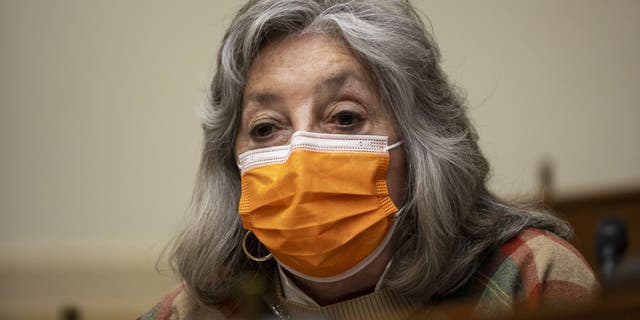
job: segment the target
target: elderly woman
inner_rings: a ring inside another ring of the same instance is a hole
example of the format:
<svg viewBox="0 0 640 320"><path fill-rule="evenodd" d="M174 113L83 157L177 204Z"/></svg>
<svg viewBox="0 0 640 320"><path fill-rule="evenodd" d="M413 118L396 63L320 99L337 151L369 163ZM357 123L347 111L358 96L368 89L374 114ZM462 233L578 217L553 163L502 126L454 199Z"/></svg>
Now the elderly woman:
<svg viewBox="0 0 640 320"><path fill-rule="evenodd" d="M399 318L441 302L465 301L471 313L485 315L507 312L518 306L529 307L578 301L587 298L597 285L591 270L577 251L564 240L572 234L569 225L552 215L503 202L487 191L486 183L489 167L478 146L478 137L467 116L463 101L441 70L439 49L408 1L254 0L242 7L226 32L218 57L217 70L211 86L211 98L203 117L205 143L195 195L193 216L175 241L172 254L173 267L184 283L141 318L146 319L177 319L222 318L242 315L242 297L237 288L256 279L266 279L258 298L274 315L290 318L312 314L330 318Z"/></svg>

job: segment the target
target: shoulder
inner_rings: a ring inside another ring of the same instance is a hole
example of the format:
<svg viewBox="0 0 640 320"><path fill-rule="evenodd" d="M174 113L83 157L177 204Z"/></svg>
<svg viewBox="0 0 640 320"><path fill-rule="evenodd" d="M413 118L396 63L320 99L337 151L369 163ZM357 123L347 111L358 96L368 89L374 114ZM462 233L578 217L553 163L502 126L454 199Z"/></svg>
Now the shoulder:
<svg viewBox="0 0 640 320"><path fill-rule="evenodd" d="M544 305L561 305L589 300L599 286L592 270L581 254L569 243L550 232L538 229L529 228L522 231L516 236L491 252L471 280L468 290L478 299L478 308L495 309L496 305L506 309L511 309L513 305L521 305L529 308Z"/></svg>
<svg viewBox="0 0 640 320"><path fill-rule="evenodd" d="M598 284L593 272L584 257L569 243L552 233L547 231L536 229L526 229L500 248L497 257L504 264L513 266L517 268L523 290L525 290L527 300L532 300L536 302L543 297L553 297L555 301L567 299L586 298L597 288ZM499 270L495 270L494 276L500 277Z"/></svg>
<svg viewBox="0 0 640 320"><path fill-rule="evenodd" d="M183 285L181 285L175 289L164 297L161 301L148 311L139 317L138 320L173 320L196 319L226 319L227 317L219 310L211 308L202 308L195 299L191 298L188 292Z"/></svg>

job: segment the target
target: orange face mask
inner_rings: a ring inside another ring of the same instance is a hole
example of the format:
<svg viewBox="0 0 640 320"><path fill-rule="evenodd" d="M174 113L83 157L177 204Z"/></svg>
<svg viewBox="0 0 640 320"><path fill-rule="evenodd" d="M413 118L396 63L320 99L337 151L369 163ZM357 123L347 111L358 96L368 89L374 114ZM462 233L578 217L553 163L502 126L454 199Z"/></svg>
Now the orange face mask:
<svg viewBox="0 0 640 320"><path fill-rule="evenodd" d="M253 232L261 243L270 251L281 266L298 276L314 281L323 282L339 281L353 275L373 260L384 248L390 237L394 226L394 218L398 210L389 196L386 179L389 162L389 150L401 144L402 141L387 147L387 136L323 134L298 131L293 134L288 145L252 150L239 155L242 190L239 211L244 228Z"/></svg>

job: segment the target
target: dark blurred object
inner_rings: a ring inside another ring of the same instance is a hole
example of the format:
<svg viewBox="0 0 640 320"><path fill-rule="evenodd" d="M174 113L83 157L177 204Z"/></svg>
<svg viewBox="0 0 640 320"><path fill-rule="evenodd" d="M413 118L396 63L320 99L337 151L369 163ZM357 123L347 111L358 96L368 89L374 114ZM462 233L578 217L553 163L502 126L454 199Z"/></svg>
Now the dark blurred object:
<svg viewBox="0 0 640 320"><path fill-rule="evenodd" d="M599 320L603 319L612 320L640 319L640 292L636 289L634 290L617 290L608 292L595 299L591 303L581 306L569 306L565 308L545 308L526 314L518 314L511 318L504 318L502 319L525 320Z"/></svg>
<svg viewBox="0 0 640 320"><path fill-rule="evenodd" d="M612 281L619 266L624 258L628 243L627 227L624 221L616 217L607 217L601 221L598 227L596 235L596 254L598 263L600 267L600 277L604 284Z"/></svg>
<svg viewBox="0 0 640 320"><path fill-rule="evenodd" d="M513 314L497 315L493 317L473 317L474 306L473 302L455 305L451 304L432 307L415 312L409 319L414 320L430 319L443 320L469 320L473 319L482 320L490 319L507 320L599 320L603 319L614 320L640 319L640 289L635 281L623 287L608 288L595 295L592 300L584 304L573 304L569 303L544 305L539 308L521 307L515 306Z"/></svg>
<svg viewBox="0 0 640 320"><path fill-rule="evenodd" d="M640 284L640 259L632 253L627 255L628 241L629 236L627 224L622 219L615 217L607 217L599 224L596 236L596 252L600 269L600 278L603 286L609 291L633 288L637 291Z"/></svg>
<svg viewBox="0 0 640 320"><path fill-rule="evenodd" d="M552 162L551 157L545 156L540 162L538 167L539 181L539 198L543 204L551 203L553 201L554 181L554 174Z"/></svg>
<svg viewBox="0 0 640 320"><path fill-rule="evenodd" d="M79 320L81 319L79 310L77 307L73 306L69 305L71 306L64 306L61 310L60 315L60 319L63 320Z"/></svg>

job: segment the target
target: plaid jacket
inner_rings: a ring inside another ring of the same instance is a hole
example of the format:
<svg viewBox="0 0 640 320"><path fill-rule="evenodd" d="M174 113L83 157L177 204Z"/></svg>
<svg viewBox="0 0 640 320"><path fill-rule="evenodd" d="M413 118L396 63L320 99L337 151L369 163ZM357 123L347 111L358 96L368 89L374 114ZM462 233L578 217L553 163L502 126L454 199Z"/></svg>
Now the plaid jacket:
<svg viewBox="0 0 640 320"><path fill-rule="evenodd" d="M549 232L536 229L526 229L505 244L489 253L480 268L458 292L442 302L447 308L432 308L425 311L419 311L408 301L389 290L381 290L353 299L320 308L302 305L288 301L282 295L277 281L274 295L269 302L279 314L292 318L304 318L312 314L321 319L373 319L406 318L416 314L421 315L425 312L442 316L471 316L490 317L512 312L516 309L534 309L544 305L565 307L566 305L587 301L598 287L597 282L592 271L585 260L575 248L560 238ZM201 308L188 295L180 286L139 319L146 320L221 319L236 315L237 311L232 308L212 309Z"/></svg>

